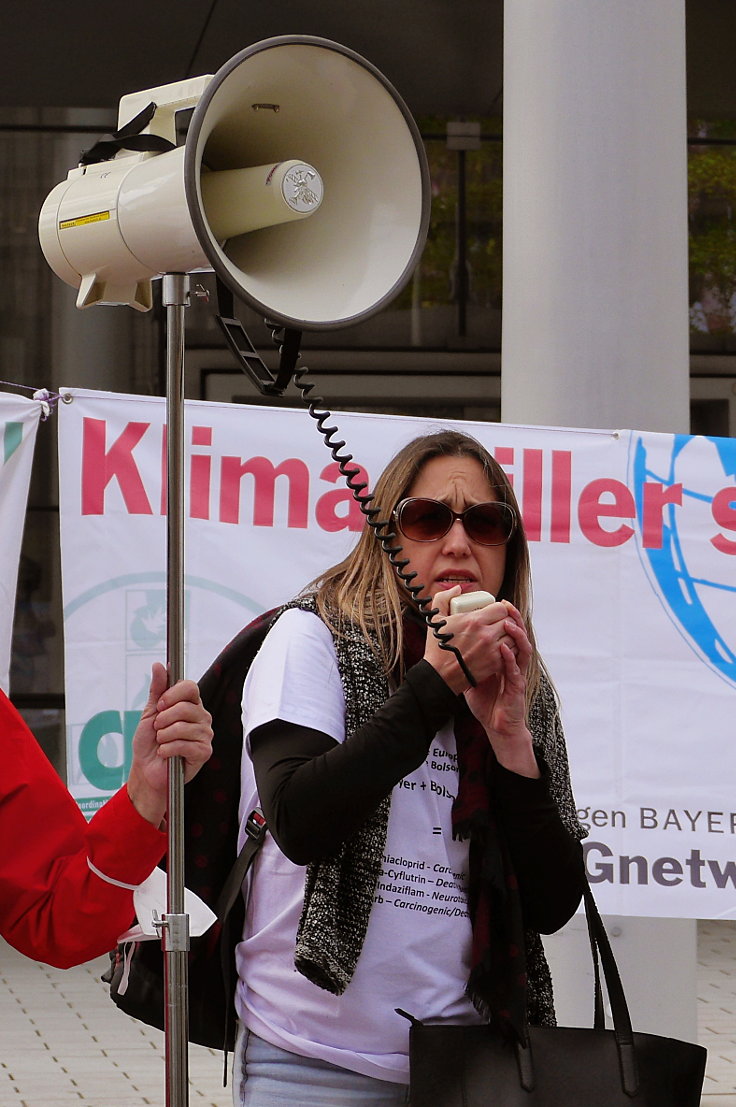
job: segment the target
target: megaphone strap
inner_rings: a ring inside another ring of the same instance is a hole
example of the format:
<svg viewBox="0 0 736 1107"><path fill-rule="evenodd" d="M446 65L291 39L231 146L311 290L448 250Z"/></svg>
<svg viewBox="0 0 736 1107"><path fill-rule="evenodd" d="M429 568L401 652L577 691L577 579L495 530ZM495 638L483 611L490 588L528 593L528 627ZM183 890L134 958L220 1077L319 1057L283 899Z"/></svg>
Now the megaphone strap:
<svg viewBox="0 0 736 1107"><path fill-rule="evenodd" d="M281 396L291 381L298 358L302 332L284 327L280 324L265 320L265 324L271 332L274 343L279 347L280 362L278 372L274 374L259 355L235 312L234 297L231 289L216 274L217 311L216 320L222 331L229 347L240 367L264 395Z"/></svg>
<svg viewBox="0 0 736 1107"><path fill-rule="evenodd" d="M108 138L100 140L81 155L79 165L94 164L110 160L122 149L138 152L164 153L176 148L175 144L159 135L141 133L150 122L157 109L156 103L151 103L130 121Z"/></svg>

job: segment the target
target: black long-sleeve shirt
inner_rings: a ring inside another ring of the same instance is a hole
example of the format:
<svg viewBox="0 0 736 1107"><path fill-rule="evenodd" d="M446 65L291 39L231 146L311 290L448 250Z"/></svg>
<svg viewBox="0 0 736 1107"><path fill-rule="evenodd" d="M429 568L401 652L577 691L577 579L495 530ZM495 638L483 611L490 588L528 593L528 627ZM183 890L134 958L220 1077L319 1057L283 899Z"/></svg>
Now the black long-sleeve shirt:
<svg viewBox="0 0 736 1107"><path fill-rule="evenodd" d="M250 735L251 751L260 801L270 829L282 852L297 865L328 856L360 827L399 781L423 763L436 732L452 717L458 699L428 662L422 660L408 671L403 682L376 713L342 743L317 730L277 719L256 728ZM573 915L582 894L584 875L581 847L563 824L550 792L546 767L540 762L541 777L533 780L511 772L493 760L490 775L491 800L508 845L520 889L526 925L547 934L559 929Z"/></svg>

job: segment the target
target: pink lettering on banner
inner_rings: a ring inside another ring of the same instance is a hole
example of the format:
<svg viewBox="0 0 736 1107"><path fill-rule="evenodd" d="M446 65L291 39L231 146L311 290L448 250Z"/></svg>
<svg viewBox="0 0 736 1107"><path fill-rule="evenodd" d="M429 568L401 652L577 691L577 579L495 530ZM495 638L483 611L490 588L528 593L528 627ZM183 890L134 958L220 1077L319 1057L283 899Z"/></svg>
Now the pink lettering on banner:
<svg viewBox="0 0 736 1107"><path fill-rule="evenodd" d="M168 506L167 498L168 496L168 429L165 423L162 428L160 463L161 472L160 491L160 514L166 517Z"/></svg>
<svg viewBox="0 0 736 1107"><path fill-rule="evenodd" d="M682 505L683 487L681 483L667 486L654 482L647 482L643 487L643 520L642 524L643 544L646 548L661 549L663 542L663 509L667 504Z"/></svg>
<svg viewBox="0 0 736 1107"><path fill-rule="evenodd" d="M514 485L514 473L508 471L508 467L513 466L515 453L514 447L497 447L494 452L495 459L504 470L513 488Z"/></svg>
<svg viewBox="0 0 736 1107"><path fill-rule="evenodd" d="M570 451L556 451L552 451L552 486L550 540L557 543L570 543L572 489L572 455Z"/></svg>
<svg viewBox="0 0 736 1107"><path fill-rule="evenodd" d="M287 528L307 529L311 517L323 532L361 531L364 519L335 462L322 468L318 479L336 487L315 493L309 467L301 458L288 457L276 462L262 456L246 458L219 454L213 447L215 432L212 426L195 425L191 430L188 466L189 518L217 522L274 527L277 490L285 497ZM500 446L494 454L515 486L529 542L571 543L575 513L580 533L589 543L604 548L619 547L633 538L636 507L632 492L622 481L604 475L588 482L574 499L572 451ZM110 429L105 419L83 418L81 499L82 515L103 515L108 508L108 491L116 487L128 514L151 515L156 502L162 515L166 514L167 466L166 427L154 428L147 422L131 421L109 442ZM683 505L683 485L649 481L642 485L642 547L649 549L662 549L665 509ZM720 531L708 540L721 554L736 555L736 487L721 488L712 498L711 514ZM152 432L160 449L160 472L146 483L135 452L151 446L142 440ZM358 465L356 480L370 487L369 474ZM251 494L252 512L245 516L242 507L246 490Z"/></svg>
<svg viewBox="0 0 736 1107"><path fill-rule="evenodd" d="M736 485L722 489L713 497L712 506L712 514L715 522L724 530L736 532ZM729 539L722 534L718 534L710 539L713 546L720 552L732 555L736 554L736 540Z"/></svg>
<svg viewBox="0 0 736 1107"><path fill-rule="evenodd" d="M105 490L113 479L117 482L127 510L131 514L153 514L136 461L133 456L133 451L150 427L150 423L129 422L110 448L106 450L106 421L86 417L83 422L82 467L82 515L102 515L105 511Z"/></svg>
<svg viewBox="0 0 736 1107"><path fill-rule="evenodd" d="M212 466L212 456L192 452L190 462L190 514L192 518L206 520L210 518L210 497ZM192 446L212 446L212 427L194 426L192 430Z"/></svg>
<svg viewBox="0 0 736 1107"><path fill-rule="evenodd" d="M578 506L578 517L581 530L585 537L594 544L603 547L613 547L621 545L630 539L635 532L628 523L611 530L606 529L598 523L601 518L617 519L634 518L635 508L633 497L629 489L618 480L607 478L600 478L589 483L582 491ZM611 496L611 501L602 501L605 496Z"/></svg>
<svg viewBox="0 0 736 1107"><path fill-rule="evenodd" d="M317 502L315 512L317 524L326 532L336 532L343 529L358 532L362 529L364 517L349 488L344 487L324 493ZM338 463L333 462L322 470L320 478L334 484L343 480ZM365 483L366 489L370 486L367 472L361 467L356 465L357 473L354 479L358 484Z"/></svg>
<svg viewBox="0 0 736 1107"><path fill-rule="evenodd" d="M521 507L528 541L541 541L542 510L543 470L543 451L538 449L524 449L523 454L522 502Z"/></svg>
<svg viewBox="0 0 736 1107"><path fill-rule="evenodd" d="M307 465L299 459L287 459L277 466L264 457L257 457L245 460L240 458L224 456L221 463L220 506L220 521L237 524L240 519L240 491L242 476L251 475L254 479L254 505L253 522L255 526L274 526L275 481L278 476L284 476L289 480L288 527L307 528L308 522L309 472Z"/></svg>

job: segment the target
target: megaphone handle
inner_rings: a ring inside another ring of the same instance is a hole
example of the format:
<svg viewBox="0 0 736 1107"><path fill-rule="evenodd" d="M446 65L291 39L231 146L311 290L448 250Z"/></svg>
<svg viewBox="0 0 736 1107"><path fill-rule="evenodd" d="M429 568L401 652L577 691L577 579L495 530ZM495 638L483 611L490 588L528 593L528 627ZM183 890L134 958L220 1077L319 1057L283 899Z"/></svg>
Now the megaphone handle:
<svg viewBox="0 0 736 1107"><path fill-rule="evenodd" d="M266 319L265 324L271 332L273 340L279 350L280 359L278 372L275 380L274 387L279 395L283 394L293 377L300 354L302 331L283 327L282 325Z"/></svg>
<svg viewBox="0 0 736 1107"><path fill-rule="evenodd" d="M233 293L217 275L216 286L218 309L216 320L222 330L227 343L239 366L253 382L263 395L282 396L291 381L298 358L302 332L288 329L281 331L281 324L265 320L280 351L280 362L278 374L274 375L259 355L240 321L235 314Z"/></svg>
<svg viewBox="0 0 736 1107"><path fill-rule="evenodd" d="M240 367L264 395L281 395L276 389L274 376L258 354L239 320L234 317L228 317L218 314L215 319L222 330L228 346L234 355Z"/></svg>
<svg viewBox="0 0 736 1107"><path fill-rule="evenodd" d="M110 160L122 149L138 152L150 152L158 154L175 149L175 144L159 135L141 133L150 122L156 110L156 105L151 103L126 125L113 133L109 139L99 140L88 150L81 154L79 165L88 165Z"/></svg>

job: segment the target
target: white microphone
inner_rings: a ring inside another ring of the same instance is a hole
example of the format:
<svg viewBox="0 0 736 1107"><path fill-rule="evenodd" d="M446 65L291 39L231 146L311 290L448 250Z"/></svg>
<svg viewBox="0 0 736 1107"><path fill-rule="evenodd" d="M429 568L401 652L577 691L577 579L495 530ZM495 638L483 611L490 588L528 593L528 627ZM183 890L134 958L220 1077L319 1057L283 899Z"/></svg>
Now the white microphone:
<svg viewBox="0 0 736 1107"><path fill-rule="evenodd" d="M484 607L495 602L495 598L490 592L480 590L458 596L452 599L450 605L450 614L452 615L470 612Z"/></svg>

